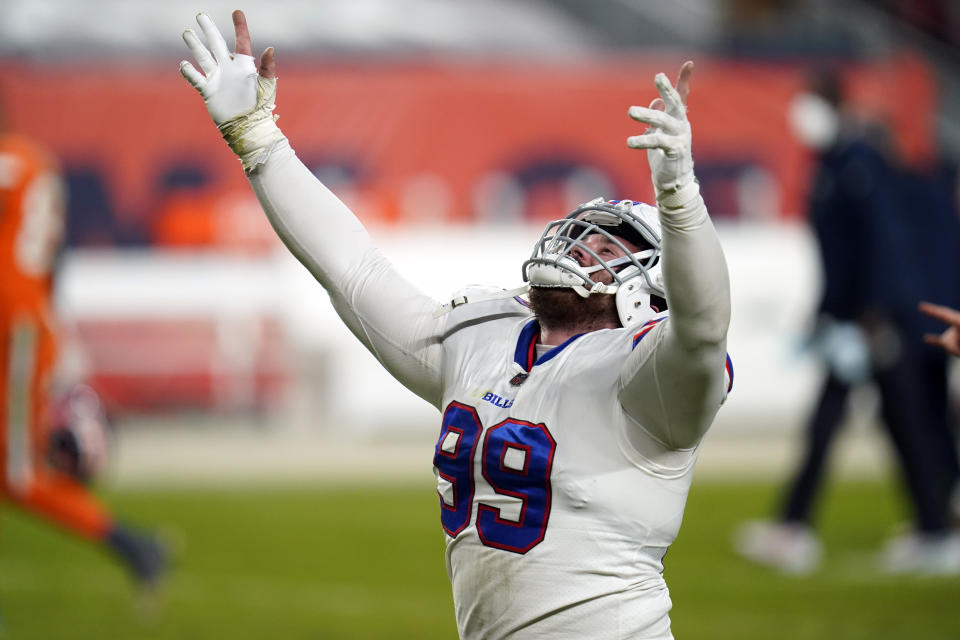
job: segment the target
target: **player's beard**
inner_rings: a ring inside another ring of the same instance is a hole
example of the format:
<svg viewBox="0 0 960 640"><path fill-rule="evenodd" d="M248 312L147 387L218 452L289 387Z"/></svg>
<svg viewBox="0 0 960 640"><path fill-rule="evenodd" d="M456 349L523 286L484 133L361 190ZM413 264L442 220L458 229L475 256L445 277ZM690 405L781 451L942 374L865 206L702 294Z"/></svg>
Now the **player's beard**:
<svg viewBox="0 0 960 640"><path fill-rule="evenodd" d="M596 293L584 298L570 288L550 288L533 286L528 294L531 306L543 329L558 331L571 331L578 334L605 328L615 328L621 326L614 295Z"/></svg>

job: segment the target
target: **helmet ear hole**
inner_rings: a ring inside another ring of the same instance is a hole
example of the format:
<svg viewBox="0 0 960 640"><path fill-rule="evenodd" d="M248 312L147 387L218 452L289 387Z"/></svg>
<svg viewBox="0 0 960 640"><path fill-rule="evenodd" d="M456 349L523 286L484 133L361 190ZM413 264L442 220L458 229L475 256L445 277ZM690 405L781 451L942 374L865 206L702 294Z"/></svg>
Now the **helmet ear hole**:
<svg viewBox="0 0 960 640"><path fill-rule="evenodd" d="M667 309L666 299L649 286L638 267L630 265L620 273L625 281L618 289L616 295L616 306L622 327L630 327L646 321Z"/></svg>

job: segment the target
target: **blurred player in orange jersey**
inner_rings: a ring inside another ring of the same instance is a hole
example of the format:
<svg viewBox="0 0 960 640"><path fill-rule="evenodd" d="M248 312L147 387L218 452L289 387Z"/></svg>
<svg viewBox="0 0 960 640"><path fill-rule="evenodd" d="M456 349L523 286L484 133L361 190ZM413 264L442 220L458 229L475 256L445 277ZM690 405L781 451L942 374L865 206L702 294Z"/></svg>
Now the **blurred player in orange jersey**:
<svg viewBox="0 0 960 640"><path fill-rule="evenodd" d="M152 586L164 570L166 553L156 541L116 522L81 481L47 464L48 440L48 410L57 351L57 336L52 305L53 271L64 228L65 192L55 159L28 138L5 131L0 113L0 428L0 497L32 513L96 543L105 545L122 559L138 582Z"/></svg>

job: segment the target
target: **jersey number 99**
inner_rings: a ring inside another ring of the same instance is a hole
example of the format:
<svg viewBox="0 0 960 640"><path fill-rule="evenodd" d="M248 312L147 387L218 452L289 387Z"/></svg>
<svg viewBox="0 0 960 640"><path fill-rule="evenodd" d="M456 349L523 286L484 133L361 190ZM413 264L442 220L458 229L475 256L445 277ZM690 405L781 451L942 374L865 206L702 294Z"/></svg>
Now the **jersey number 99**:
<svg viewBox="0 0 960 640"><path fill-rule="evenodd" d="M497 506L480 502L477 506L477 529L480 540L487 546L523 554L544 540L550 514L551 500L550 478L556 443L545 425L508 418L487 430L483 438L479 461L482 477L497 494L517 499L520 505L518 518L505 518ZM434 464L440 477L448 483L448 490L439 494L443 530L454 538L470 524L475 493L474 461L483 427L475 408L452 401L444 413L442 429L435 449Z"/></svg>

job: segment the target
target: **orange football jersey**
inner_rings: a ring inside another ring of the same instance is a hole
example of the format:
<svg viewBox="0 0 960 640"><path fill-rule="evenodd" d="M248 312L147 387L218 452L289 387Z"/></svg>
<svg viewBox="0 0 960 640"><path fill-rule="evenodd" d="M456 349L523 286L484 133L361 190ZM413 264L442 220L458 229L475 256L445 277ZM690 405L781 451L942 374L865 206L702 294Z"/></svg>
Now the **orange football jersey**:
<svg viewBox="0 0 960 640"><path fill-rule="evenodd" d="M0 426L0 468L9 473L12 466L21 467L24 474L42 452L40 445L49 380L55 362L56 343L51 301L52 271L64 228L64 189L57 165L48 153L26 138L13 135L0 136Z"/></svg>
<svg viewBox="0 0 960 640"><path fill-rule="evenodd" d="M14 135L0 136L0 297L6 310L27 309L37 312L47 304L51 291L51 273L64 228L64 190L58 167L52 156L28 139Z"/></svg>

